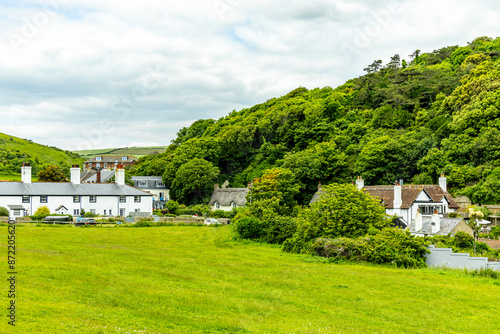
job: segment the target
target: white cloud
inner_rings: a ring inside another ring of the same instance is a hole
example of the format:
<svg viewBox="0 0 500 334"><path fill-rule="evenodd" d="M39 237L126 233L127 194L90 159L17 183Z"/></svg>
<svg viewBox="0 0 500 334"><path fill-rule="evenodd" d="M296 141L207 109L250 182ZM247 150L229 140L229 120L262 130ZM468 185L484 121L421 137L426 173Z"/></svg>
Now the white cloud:
<svg viewBox="0 0 500 334"><path fill-rule="evenodd" d="M463 44L485 34L496 38L500 5L492 0L479 0L474 2L415 0L381 2L336 0L289 1L195 0L182 1L54 0L31 0L0 2L0 46L3 51L0 57L0 116L3 120L0 131L64 149L79 147L109 147L139 145L168 145L179 129L200 118L218 118L236 110L282 95L299 86L310 88L338 85L363 73L362 69L376 59L386 59L398 52L404 59L417 48L427 52L448 45Z"/></svg>

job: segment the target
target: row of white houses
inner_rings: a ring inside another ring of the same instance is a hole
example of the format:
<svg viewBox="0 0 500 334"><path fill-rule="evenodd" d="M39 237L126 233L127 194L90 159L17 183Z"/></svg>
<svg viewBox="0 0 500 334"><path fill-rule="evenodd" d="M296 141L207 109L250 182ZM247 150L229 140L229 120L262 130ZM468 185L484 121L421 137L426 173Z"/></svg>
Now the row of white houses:
<svg viewBox="0 0 500 334"><path fill-rule="evenodd" d="M71 169L70 182L31 182L31 166L25 164L21 169L21 182L0 182L0 206L8 208L10 217L14 218L34 214L39 207L47 206L51 213L68 213L75 216L80 216L82 211L109 216L126 216L132 213L140 212L147 216L152 212L153 194L125 185L125 172L121 165L116 170L115 183L80 183L80 168L75 164Z"/></svg>

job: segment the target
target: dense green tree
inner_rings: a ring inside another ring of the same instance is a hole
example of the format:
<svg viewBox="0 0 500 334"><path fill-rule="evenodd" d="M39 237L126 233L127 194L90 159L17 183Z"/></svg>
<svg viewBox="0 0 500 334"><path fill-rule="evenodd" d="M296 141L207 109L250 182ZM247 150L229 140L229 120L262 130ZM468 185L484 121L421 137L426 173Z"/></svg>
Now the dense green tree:
<svg viewBox="0 0 500 334"><path fill-rule="evenodd" d="M312 204L310 208L303 210L299 216L297 222L297 231L293 236L284 243L284 249L288 251L297 252L302 252L306 251L310 248L310 244L317 238L358 237L367 233L370 228L381 229L387 226L389 222L385 217L385 209L380 205L378 200L363 191L359 191L354 185L346 184L332 184L323 187L318 200Z"/></svg>
<svg viewBox="0 0 500 334"><path fill-rule="evenodd" d="M265 220L272 219L277 215L291 215L297 203L294 197L299 193L300 186L296 181L296 177L290 170L282 168L274 168L265 171L262 177L255 179L252 184L247 199L247 203L249 203L252 213L261 219Z"/></svg>
<svg viewBox="0 0 500 334"><path fill-rule="evenodd" d="M190 204L207 203L213 190L213 185L219 174L219 169L210 162L203 159L195 158L184 164L178 169L170 191L172 198L182 203Z"/></svg>
<svg viewBox="0 0 500 334"><path fill-rule="evenodd" d="M46 168L40 171L37 176L38 176L38 180L41 182L66 182L68 181L66 176L63 172L62 170L59 166L51 165Z"/></svg>

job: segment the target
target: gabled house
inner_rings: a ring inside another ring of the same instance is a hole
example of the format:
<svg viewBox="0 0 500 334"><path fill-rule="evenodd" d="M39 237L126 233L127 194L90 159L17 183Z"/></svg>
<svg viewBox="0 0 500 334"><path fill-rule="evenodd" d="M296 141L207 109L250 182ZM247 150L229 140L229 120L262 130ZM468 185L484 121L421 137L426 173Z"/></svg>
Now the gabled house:
<svg viewBox="0 0 500 334"><path fill-rule="evenodd" d="M80 183L80 168L75 164L71 169L71 182L31 182L31 166L25 163L21 169L21 182L0 182L0 205L9 208L10 217L14 218L34 214L39 207L47 206L51 212L59 211L59 213L65 212L79 217L83 210L97 214L109 216L125 216L133 212L151 213L153 194L125 185L125 172L121 165L116 168L116 183Z"/></svg>
<svg viewBox="0 0 500 334"><path fill-rule="evenodd" d="M170 200L169 194L169 190L164 183L161 176L132 176L131 180L134 182L134 187L150 193L153 195L153 209L161 209L165 208L166 202Z"/></svg>
<svg viewBox="0 0 500 334"><path fill-rule="evenodd" d="M107 170L116 169L118 165L126 166L133 165L139 160L136 157L128 155L99 155L84 162L83 166L84 170L90 169L97 170Z"/></svg>
<svg viewBox="0 0 500 334"><path fill-rule="evenodd" d="M442 175L439 179L439 185L398 185L365 186L362 178L356 179L356 185L359 190L364 190L372 196L377 197L385 208L386 214L399 217L402 227L408 227L415 217L419 209L423 217L431 217L436 210L441 218L446 214L451 212L455 212L459 209L458 205L447 191L446 178ZM318 199L321 193L321 189L311 198L311 204Z"/></svg>
<svg viewBox="0 0 500 334"><path fill-rule="evenodd" d="M219 210L230 211L234 208L241 207L245 206L246 202L246 197L249 192L249 188L221 188L217 185L215 185L213 194L209 203L212 211Z"/></svg>

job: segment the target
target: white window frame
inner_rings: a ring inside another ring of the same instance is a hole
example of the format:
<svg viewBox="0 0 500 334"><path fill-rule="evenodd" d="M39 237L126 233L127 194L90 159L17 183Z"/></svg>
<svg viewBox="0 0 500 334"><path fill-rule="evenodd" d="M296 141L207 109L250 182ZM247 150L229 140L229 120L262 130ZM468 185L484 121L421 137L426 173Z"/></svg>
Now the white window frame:
<svg viewBox="0 0 500 334"><path fill-rule="evenodd" d="M96 161L101 161L101 157L99 155L97 158L96 156Z"/></svg>
<svg viewBox="0 0 500 334"><path fill-rule="evenodd" d="M134 198L134 203L141 203L141 196L137 195L135 195Z"/></svg>
<svg viewBox="0 0 500 334"><path fill-rule="evenodd" d="M97 203L97 196L95 195L90 195L89 198L89 203Z"/></svg>
<svg viewBox="0 0 500 334"><path fill-rule="evenodd" d="M41 195L40 198L40 203L47 203L48 201L48 196L46 195Z"/></svg>
<svg viewBox="0 0 500 334"><path fill-rule="evenodd" d="M119 198L119 202L122 203L126 203L126 196L122 195L120 195Z"/></svg>
<svg viewBox="0 0 500 334"><path fill-rule="evenodd" d="M73 203L80 203L81 201L81 196L77 195L79 196L73 196Z"/></svg>
<svg viewBox="0 0 500 334"><path fill-rule="evenodd" d="M22 197L22 203L30 203L30 196L24 195Z"/></svg>

